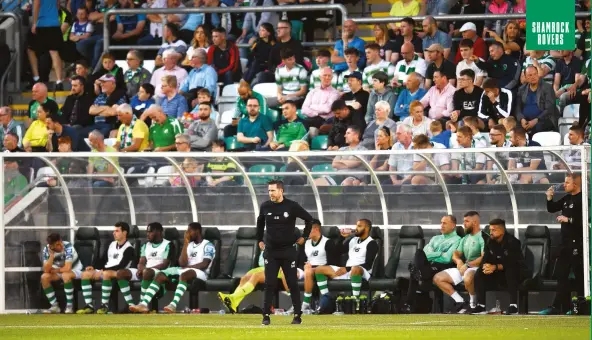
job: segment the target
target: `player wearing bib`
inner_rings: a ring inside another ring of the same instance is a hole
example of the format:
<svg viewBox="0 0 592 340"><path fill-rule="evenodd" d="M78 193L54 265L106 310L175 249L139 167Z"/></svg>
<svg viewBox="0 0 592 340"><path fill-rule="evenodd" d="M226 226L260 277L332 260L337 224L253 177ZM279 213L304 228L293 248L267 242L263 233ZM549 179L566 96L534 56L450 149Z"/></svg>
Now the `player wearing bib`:
<svg viewBox="0 0 592 340"><path fill-rule="evenodd" d="M242 277L238 286L232 294L225 294L221 292L218 292L218 297L224 305L228 311L234 314L238 311L238 307L244 298L250 294L254 290L257 285L265 283L265 266L264 253L262 250L258 259L258 267L251 269ZM289 294L289 287L280 267L277 278L282 280L284 291ZM304 271L297 267L298 275L298 279L304 279Z"/></svg>
<svg viewBox="0 0 592 340"><path fill-rule="evenodd" d="M454 215L444 215L441 220L441 235L437 235L431 238L428 244L422 249L418 249L415 253L413 261L409 265L410 278L406 301L401 309L401 313L409 314L413 311L417 291L421 288L420 283L431 283L434 275L443 270L454 267L452 260L452 254L457 249L460 239L455 230L457 221Z"/></svg>
<svg viewBox="0 0 592 340"><path fill-rule="evenodd" d="M461 240L457 248L453 253L452 258L452 262L457 266L440 272L434 276L433 281L443 292L450 296L455 302L455 306L454 313L461 314L467 313L470 309L475 307L476 299L474 285L474 276L481 263L485 242L483 235L480 228L480 220L478 212L474 211L469 211L464 215L463 226L464 224L465 235ZM453 287L457 285L463 282L470 296L470 306Z"/></svg>
<svg viewBox="0 0 592 340"><path fill-rule="evenodd" d="M86 305L83 309L79 310L76 314L91 314L95 312L94 306L93 306L91 281L102 280L102 292L101 305L96 312L98 314L106 314L109 310L108 304L112 289L112 279L116 278L118 270L130 267L135 255L133 247L127 239L130 229L129 225L125 222L117 222L113 232L114 240L107 249L107 253L102 257L108 259L101 271L89 265L81 276L81 284L82 292Z"/></svg>
<svg viewBox="0 0 592 340"><path fill-rule="evenodd" d="M310 304L312 296L312 291L314 287L315 273L315 269L320 266L329 265L337 265L339 262L339 253L336 248L334 242L325 237L321 233L321 222L313 219L311 232L308 239L305 243L304 249L307 260L304 266L304 297L302 306L302 310L310 310Z"/></svg>
<svg viewBox="0 0 592 340"><path fill-rule="evenodd" d="M133 312L148 312L147 306L154 296L159 291L160 286L170 281L170 276L179 276L179 281L176 288L173 299L170 304L164 307L164 311L168 313L174 313L181 298L187 289L189 282L195 279L206 281L215 255L215 248L213 243L208 240L203 239L201 223L193 222L189 224L184 236L184 242L182 251L178 260L179 267L172 267L162 271L156 275L146 291L144 297L140 303L134 308Z"/></svg>
<svg viewBox="0 0 592 340"><path fill-rule="evenodd" d="M51 313L59 313L60 309L58 305L52 285L53 281L63 280L66 299L66 306L65 313L69 314L73 313L73 285L72 280L81 276L82 265L78 258L78 254L73 246L70 242L63 241L58 233L52 233L47 238L47 244L43 250L43 273L41 277L41 283L45 294L51 306L48 311Z"/></svg>
<svg viewBox="0 0 592 340"><path fill-rule="evenodd" d="M342 232L342 236L347 237L343 244L343 250L348 249L348 259L345 267L330 265L317 267L315 270L315 275L321 294L324 295L329 293L327 286L327 278L338 280L347 280L351 279L352 295L357 299L359 298L362 284L362 280L369 280L371 276L372 268L378 252L378 243L369 236L372 225L370 220L366 219L359 219L356 225L355 236L351 238L350 233Z"/></svg>
<svg viewBox="0 0 592 340"><path fill-rule="evenodd" d="M138 264L138 268L130 268L120 269L117 273L117 282L124 297L131 311L134 307L129 284L129 280L134 281L141 280L141 291L140 302L146 290L154 278L155 274L157 274L162 270L168 268L170 261L170 241L163 239L163 226L158 222L153 222L147 225L147 242L142 246L140 254L140 259Z"/></svg>

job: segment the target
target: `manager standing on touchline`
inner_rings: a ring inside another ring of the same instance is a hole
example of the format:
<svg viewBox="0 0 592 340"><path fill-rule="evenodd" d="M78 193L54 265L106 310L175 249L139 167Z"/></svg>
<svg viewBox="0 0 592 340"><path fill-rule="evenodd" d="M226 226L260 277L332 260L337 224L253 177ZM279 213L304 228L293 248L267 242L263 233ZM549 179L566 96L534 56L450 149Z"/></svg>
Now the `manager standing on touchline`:
<svg viewBox="0 0 592 340"><path fill-rule="evenodd" d="M260 211L257 221L257 238L260 247L264 252L265 274L265 289L262 325L270 325L271 304L277 287L277 276L281 266L288 286L294 310L294 316L292 324L301 324L301 306L300 295L297 278L297 252L293 244L303 245L311 230L313 217L297 203L283 197L284 187L282 180L272 180L268 184L269 201L264 202L260 207ZM296 217L305 221L305 228L302 237L296 239L295 227ZM264 230L267 225L267 234L263 242Z"/></svg>
<svg viewBox="0 0 592 340"><path fill-rule="evenodd" d="M581 174L569 174L566 178L564 184L564 189L567 194L557 201L553 201L554 191L554 187L550 187L546 192L547 200L547 211L551 213L561 211L561 215L556 218L561 224L561 238L562 242L556 266L558 284L556 294L553 305L543 310L539 314L545 315L565 313L570 309L569 298L570 298L571 286L569 282L569 273L573 270L576 280L576 285L579 296L583 296L584 290L583 240L583 222L582 209Z"/></svg>

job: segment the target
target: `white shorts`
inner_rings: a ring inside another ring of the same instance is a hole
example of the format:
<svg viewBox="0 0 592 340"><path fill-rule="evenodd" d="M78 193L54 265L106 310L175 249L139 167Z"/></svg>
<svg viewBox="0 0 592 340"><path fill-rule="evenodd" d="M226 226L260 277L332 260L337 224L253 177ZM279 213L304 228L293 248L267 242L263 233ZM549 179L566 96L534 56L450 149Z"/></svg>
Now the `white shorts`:
<svg viewBox="0 0 592 340"><path fill-rule="evenodd" d="M198 269L192 268L191 268L170 267L165 270L161 271L167 276L176 275L180 276L184 273L188 271L192 271L196 274L196 278L200 280L205 281L207 280L207 274L203 271Z"/></svg>
<svg viewBox="0 0 592 340"><path fill-rule="evenodd" d="M73 269L71 270L75 275L75 279L80 279L81 277L81 275L82 271L77 269ZM62 273L57 273L57 274L60 278L61 280L62 278Z"/></svg>
<svg viewBox="0 0 592 340"><path fill-rule="evenodd" d="M351 271L339 276L332 279L334 280L346 280L351 279ZM371 275L365 268L360 266L361 267L363 271L362 278L367 281L370 279ZM338 266L329 266L336 272L340 267Z"/></svg>
<svg viewBox="0 0 592 340"><path fill-rule="evenodd" d="M454 286L455 285L459 285L458 284L464 281L464 276L461 276L460 271L456 268L450 268L445 270L444 271L452 278ZM477 268L478 267L472 267L467 269L465 272L465 277L468 273L472 272L476 272Z"/></svg>
<svg viewBox="0 0 592 340"><path fill-rule="evenodd" d="M142 280L137 276L138 270L137 268L128 268L132 275L132 277L130 281L137 281ZM160 271L159 269L154 269L152 268L152 269L154 272L155 277Z"/></svg>

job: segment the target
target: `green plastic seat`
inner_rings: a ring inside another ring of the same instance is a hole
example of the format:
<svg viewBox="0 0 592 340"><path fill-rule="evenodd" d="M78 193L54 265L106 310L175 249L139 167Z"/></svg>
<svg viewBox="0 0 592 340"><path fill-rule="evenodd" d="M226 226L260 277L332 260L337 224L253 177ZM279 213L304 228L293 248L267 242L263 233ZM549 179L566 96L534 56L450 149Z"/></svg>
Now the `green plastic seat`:
<svg viewBox="0 0 592 340"><path fill-rule="evenodd" d="M297 113L297 115L300 119L305 120L307 119L307 116L302 113L300 108L299 110L298 108Z"/></svg>
<svg viewBox="0 0 592 340"><path fill-rule="evenodd" d="M291 30L291 38L297 40L302 41L303 37L303 22L299 20L291 20L290 22L292 27Z"/></svg>
<svg viewBox="0 0 592 340"><path fill-rule="evenodd" d="M227 137L224 139L226 147L226 151L232 151L244 147L244 144L240 143L237 139L236 136L230 136L232 137Z"/></svg>
<svg viewBox="0 0 592 340"><path fill-rule="evenodd" d="M272 124L275 124L279 118L280 113L279 112L279 111L272 109L268 109L267 112L267 116L270 120Z"/></svg>
<svg viewBox="0 0 592 340"><path fill-rule="evenodd" d="M312 166L311 171L312 173L317 172L334 171L333 167L332 169L332 164L328 163L322 163L324 164L319 164ZM318 178L323 176L315 175L313 175L313 178Z"/></svg>
<svg viewBox="0 0 592 340"><path fill-rule="evenodd" d="M257 173L276 172L276 165L272 164L258 164L250 167L248 173ZM258 175L256 176L249 176L250 179L253 185L265 185L271 180L275 178L274 176L264 176Z"/></svg>
<svg viewBox="0 0 592 340"><path fill-rule="evenodd" d="M328 136L326 135L320 135L313 138L311 144L311 149L314 150L326 150L328 147Z"/></svg>

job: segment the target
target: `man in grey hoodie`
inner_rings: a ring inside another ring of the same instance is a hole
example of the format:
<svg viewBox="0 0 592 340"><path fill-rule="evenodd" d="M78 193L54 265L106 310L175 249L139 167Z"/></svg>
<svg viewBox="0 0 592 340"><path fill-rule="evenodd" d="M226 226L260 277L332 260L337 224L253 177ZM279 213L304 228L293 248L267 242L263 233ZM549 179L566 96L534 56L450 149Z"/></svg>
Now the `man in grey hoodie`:
<svg viewBox="0 0 592 340"><path fill-rule="evenodd" d="M212 142L216 139L218 130L214 121L210 118L211 108L211 104L208 102L203 102L199 104L199 112L198 110L199 120L193 122L186 131L190 138L191 151L210 151Z"/></svg>
<svg viewBox="0 0 592 340"><path fill-rule="evenodd" d="M365 117L366 124L376 119L375 114L375 104L380 101L385 101L390 104L390 108L394 108L397 100L397 96L391 88L387 86L388 84L388 75L383 72L378 72L373 75L373 89L370 94ZM393 114L392 110L388 114L388 118L392 118Z"/></svg>

